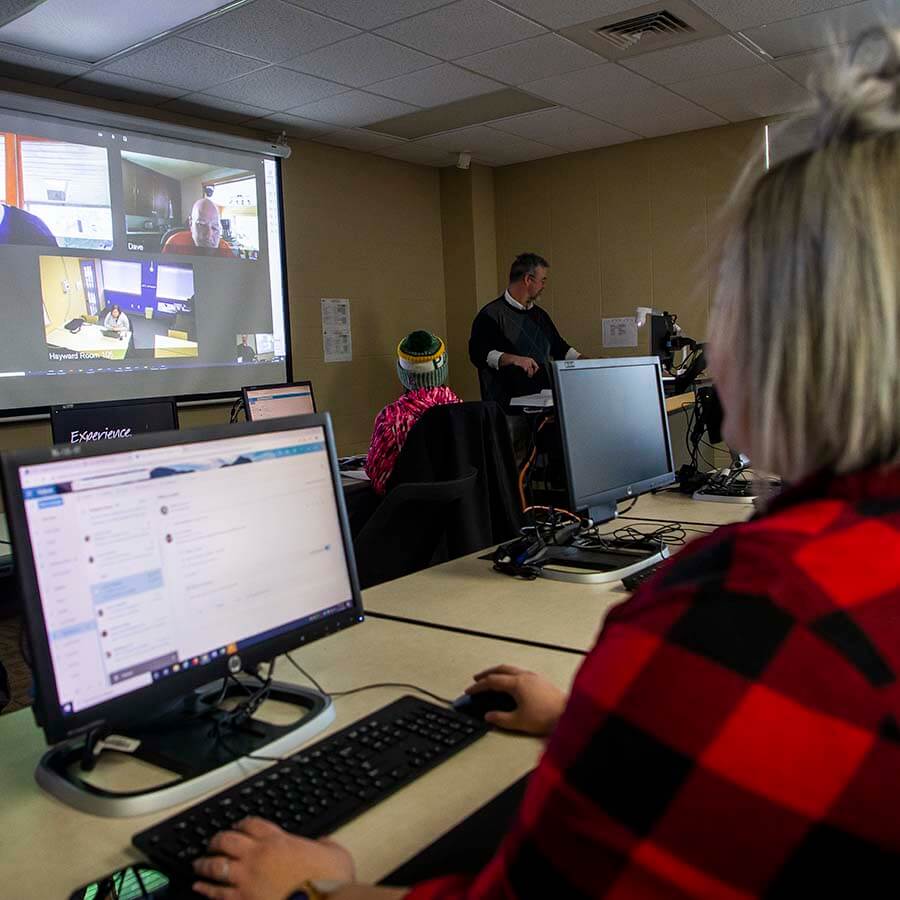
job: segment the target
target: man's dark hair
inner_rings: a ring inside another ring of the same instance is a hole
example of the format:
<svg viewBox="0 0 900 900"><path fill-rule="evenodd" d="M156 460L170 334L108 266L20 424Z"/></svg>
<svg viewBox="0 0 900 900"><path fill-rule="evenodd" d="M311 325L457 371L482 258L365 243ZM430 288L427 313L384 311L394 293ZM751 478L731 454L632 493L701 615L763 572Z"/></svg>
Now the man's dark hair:
<svg viewBox="0 0 900 900"><path fill-rule="evenodd" d="M550 268L549 262L538 254L532 253L522 253L515 258L511 266L509 276L509 283L512 284L516 283L523 279L526 274L534 274L538 267Z"/></svg>

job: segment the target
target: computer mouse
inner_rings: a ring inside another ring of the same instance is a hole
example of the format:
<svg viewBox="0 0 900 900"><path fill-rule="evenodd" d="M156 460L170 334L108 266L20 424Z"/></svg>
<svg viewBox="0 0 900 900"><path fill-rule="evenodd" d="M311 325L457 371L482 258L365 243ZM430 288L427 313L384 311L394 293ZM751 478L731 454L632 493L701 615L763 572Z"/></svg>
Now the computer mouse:
<svg viewBox="0 0 900 900"><path fill-rule="evenodd" d="M517 703L508 692L488 690L475 694L464 694L453 701L453 708L460 712L482 722L487 712L496 711L510 712L516 709Z"/></svg>

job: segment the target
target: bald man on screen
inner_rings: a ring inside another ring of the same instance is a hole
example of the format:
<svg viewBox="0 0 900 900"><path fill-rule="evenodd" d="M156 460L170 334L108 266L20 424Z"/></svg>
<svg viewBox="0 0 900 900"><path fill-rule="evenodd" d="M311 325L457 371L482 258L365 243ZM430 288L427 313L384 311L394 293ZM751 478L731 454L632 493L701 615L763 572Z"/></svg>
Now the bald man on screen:
<svg viewBox="0 0 900 900"><path fill-rule="evenodd" d="M234 253L230 245L221 236L222 227L218 208L209 198L201 198L195 202L191 210L190 231L180 231L171 236L162 247L162 252L190 255L233 257Z"/></svg>

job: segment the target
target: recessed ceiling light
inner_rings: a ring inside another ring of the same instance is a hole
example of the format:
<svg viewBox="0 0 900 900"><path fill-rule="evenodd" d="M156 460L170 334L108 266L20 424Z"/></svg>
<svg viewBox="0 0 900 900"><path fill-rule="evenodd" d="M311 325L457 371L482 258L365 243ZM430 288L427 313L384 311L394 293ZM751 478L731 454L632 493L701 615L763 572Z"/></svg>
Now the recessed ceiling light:
<svg viewBox="0 0 900 900"><path fill-rule="evenodd" d="M226 2L219 0L155 0L151 3L140 0L46 0L0 28L0 42L55 55L95 63L119 52L156 37L214 11L242 5L248 1Z"/></svg>

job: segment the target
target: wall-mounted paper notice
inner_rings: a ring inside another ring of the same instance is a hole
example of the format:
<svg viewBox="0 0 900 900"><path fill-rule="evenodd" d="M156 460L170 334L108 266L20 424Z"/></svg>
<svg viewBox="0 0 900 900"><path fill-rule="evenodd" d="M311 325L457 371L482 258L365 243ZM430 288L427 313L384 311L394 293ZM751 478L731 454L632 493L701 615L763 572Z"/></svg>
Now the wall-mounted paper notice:
<svg viewBox="0 0 900 900"><path fill-rule="evenodd" d="M609 318L602 318L602 338L603 348L617 348L638 347L637 324L635 318L631 317Z"/></svg>
<svg viewBox="0 0 900 900"><path fill-rule="evenodd" d="M352 340L350 306L350 299L321 298L321 305L324 358L325 362L343 362L352 360Z"/></svg>

